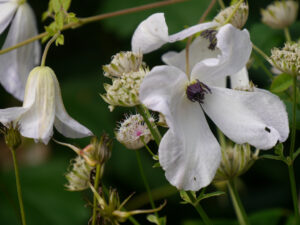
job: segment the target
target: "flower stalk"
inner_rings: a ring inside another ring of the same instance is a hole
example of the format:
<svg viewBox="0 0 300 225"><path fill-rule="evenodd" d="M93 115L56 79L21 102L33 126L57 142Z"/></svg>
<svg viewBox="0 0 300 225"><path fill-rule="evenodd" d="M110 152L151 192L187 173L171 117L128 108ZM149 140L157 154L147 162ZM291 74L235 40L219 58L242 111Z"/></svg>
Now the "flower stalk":
<svg viewBox="0 0 300 225"><path fill-rule="evenodd" d="M11 151L13 159L15 174L16 179L16 183L18 198L19 202L20 212L21 217L22 225L26 225L26 220L24 207L23 202L23 200L21 188L20 179L18 165L15 152L15 149L11 148Z"/></svg>
<svg viewBox="0 0 300 225"><path fill-rule="evenodd" d="M140 153L139 151L134 151L136 152L136 156L140 172L142 179L148 195L149 199L152 209L155 209L156 208L155 205L149 184L145 174L144 171L141 160ZM156 212L155 213L155 214L158 218L158 213Z"/></svg>
<svg viewBox="0 0 300 225"><path fill-rule="evenodd" d="M45 63L48 52L51 45L57 38L60 34L60 32L59 32L56 34L50 39L45 47L42 57L41 64L41 66L45 66Z"/></svg>
<svg viewBox="0 0 300 225"><path fill-rule="evenodd" d="M136 106L138 112L143 118L151 133L157 145L159 145L161 140L161 136L159 131L157 127L154 122L150 122L149 118L151 118L151 116L148 110L145 106L141 105L137 105L139 106Z"/></svg>
<svg viewBox="0 0 300 225"><path fill-rule="evenodd" d="M284 34L287 42L291 42L292 41L291 36L289 30L289 28L287 27L285 28L284 29Z"/></svg>
<svg viewBox="0 0 300 225"><path fill-rule="evenodd" d="M97 191L99 187L99 184L101 172L101 165L99 164L97 164L96 169L96 174L94 182L94 189ZM93 202L93 210L92 221L92 225L95 225L96 224L97 212L97 199L95 194L94 193Z"/></svg>
<svg viewBox="0 0 300 225"><path fill-rule="evenodd" d="M111 18L117 16L123 15L155 8L173 4L183 2L189 0L166 0L168 1L163 1L144 5L136 7L121 10L113 12L101 14L99 15L83 18L78 18L80 19L76 22L70 23L63 26L62 31L69 29L75 29L83 25L85 25L92 22L96 22L104 19ZM48 32L44 32L40 34L28 39L8 48L1 50L0 51L0 55L21 47L35 41L43 38L44 37L48 35Z"/></svg>
<svg viewBox="0 0 300 225"><path fill-rule="evenodd" d="M234 182L234 180L229 180L227 183L228 188L229 190L230 196L232 200L233 204L236 214L237 217L240 224L241 225L250 225L250 223L245 210L243 206L237 191Z"/></svg>
<svg viewBox="0 0 300 225"><path fill-rule="evenodd" d="M194 207L202 219L205 225L212 225L212 223L209 218L208 216L202 207L199 203L196 203L192 205L194 206ZM186 192L189 198L194 202L196 202L196 200L191 192L188 191Z"/></svg>

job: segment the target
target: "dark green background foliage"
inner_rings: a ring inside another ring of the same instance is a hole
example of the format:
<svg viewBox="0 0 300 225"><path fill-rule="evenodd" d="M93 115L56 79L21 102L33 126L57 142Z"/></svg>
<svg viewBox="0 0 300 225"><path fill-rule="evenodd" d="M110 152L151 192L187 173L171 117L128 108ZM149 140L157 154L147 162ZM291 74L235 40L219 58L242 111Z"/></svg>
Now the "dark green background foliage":
<svg viewBox="0 0 300 225"><path fill-rule="evenodd" d="M209 0L191 0L187 2L109 19L84 26L78 29L65 31L65 46L52 47L49 52L47 63L56 73L61 85L63 99L68 113L88 127L98 136L104 131L108 132L112 137L117 122L124 118L122 113L129 113L128 109L118 108L111 114L105 102L100 98L99 94L104 92L102 83L110 81L103 77L101 66L108 63L112 55L120 51L130 50L131 36L138 23L154 12L165 12L170 33L176 32L187 26L191 26L197 22L208 5ZM63 175L67 169L69 162L75 155L71 150L50 142L48 149L38 149L48 155L42 163L35 162L36 157L30 156L31 165L24 163L20 166L26 212L29 225L74 225L87 224L91 211L86 200L91 199L90 193L86 192L78 193L65 191L63 186L66 181ZM282 162L264 159L257 162L240 180L240 192L247 211L251 214L251 219L254 225L269 225L286 224L286 220L292 213L292 205L289 187L287 168ZM149 208L144 194L145 190L140 177L134 152L127 149L115 141L111 160L107 164L104 180L105 185L117 188L122 200L134 191L136 198L129 202L128 207L132 208L136 207ZM145 150L141 150L143 164L152 189L158 188L158 193L168 195L168 204L159 215L167 215L168 224L176 224L190 225L201 224L195 211L188 205L181 205L179 195L168 184L161 169L152 167L153 161ZM7 225L19 224L14 175L12 168L3 165L12 160L9 154L0 154L2 158L0 174L0 225ZM256 1L250 0L250 17L246 25L251 34L251 40L268 54L273 46L282 46L284 39L283 32L269 28L260 22L260 8L265 7L271 1L267 0ZM70 11L75 12L79 18L155 2L153 0L73 0ZM202 201L202 204L211 218L215 218L218 225L236 225L234 212L227 195ZM263 64L269 69L269 64L264 63L260 56L254 53L255 60L250 72L251 79L261 88L269 88L271 83L261 66ZM163 52L173 49L178 50L185 46L183 42L165 46L161 49L145 56L145 61L151 66L162 64L160 57ZM6 93L0 86L1 108L11 107L22 104ZM47 7L47 1L29 0L36 14L39 21L42 13ZM66 141L83 147L89 142L88 138L80 140L67 139L55 132L55 138L62 141ZM294 40L300 37L299 23L295 23L290 30ZM300 186L300 163L298 159L295 164L296 178ZM217 7L209 14L210 19L217 13L218 9ZM16 154L26 154L27 148L22 148ZM39 22L39 31L43 32L43 24ZM144 216L136 217L145 224ZM1 143L1 152L8 153ZM156 203L162 203L162 199ZM151 146L155 147L153 142Z"/></svg>

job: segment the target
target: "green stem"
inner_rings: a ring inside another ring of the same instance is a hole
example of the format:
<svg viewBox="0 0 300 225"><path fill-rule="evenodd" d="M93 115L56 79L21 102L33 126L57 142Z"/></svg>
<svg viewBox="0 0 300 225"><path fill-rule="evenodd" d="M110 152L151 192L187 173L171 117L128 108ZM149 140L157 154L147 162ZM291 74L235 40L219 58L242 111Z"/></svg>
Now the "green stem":
<svg viewBox="0 0 300 225"><path fill-rule="evenodd" d="M22 225L26 225L26 221L24 208L22 195L21 188L19 172L16 156L15 151L15 149L11 149L11 151L13 159L15 173L16 181L17 192L18 196L20 211L22 223Z"/></svg>
<svg viewBox="0 0 300 225"><path fill-rule="evenodd" d="M129 216L128 218L133 225L140 225L140 224L133 216Z"/></svg>
<svg viewBox="0 0 300 225"><path fill-rule="evenodd" d="M244 208L240 199L237 191L233 180L229 180L227 183L229 191L233 204L238 220L240 224L241 225L250 225L250 223Z"/></svg>
<svg viewBox="0 0 300 225"><path fill-rule="evenodd" d="M288 168L289 172L289 176L291 189L292 196L294 209L295 217L296 221L299 222L300 220L299 212L298 199L296 186L295 177L293 166L294 165L289 165Z"/></svg>
<svg viewBox="0 0 300 225"><path fill-rule="evenodd" d="M291 36L289 30L289 28L287 27L285 28L284 29L284 34L287 42L291 42L292 41Z"/></svg>
<svg viewBox="0 0 300 225"><path fill-rule="evenodd" d="M267 61L272 65L273 65L272 62L272 61L267 54L266 54L258 47L254 44L252 42L252 46L254 50L258 53L264 58L265 58L266 62Z"/></svg>
<svg viewBox="0 0 300 225"><path fill-rule="evenodd" d="M208 216L202 207L198 202L197 204L193 204L194 207L202 219L205 225L212 225L212 223L209 218ZM188 191L186 192L189 197L192 201L192 202L196 202L196 200L192 194L192 193Z"/></svg>
<svg viewBox="0 0 300 225"><path fill-rule="evenodd" d="M236 5L233 11L229 17L228 17L224 23L225 24L230 23L231 20L239 8L240 6L244 1L245 0L240 0Z"/></svg>
<svg viewBox="0 0 300 225"><path fill-rule="evenodd" d="M225 5L223 1L224 0L218 0L218 2L221 8L224 9L225 9Z"/></svg>
<svg viewBox="0 0 300 225"><path fill-rule="evenodd" d="M291 164L288 166L289 174L291 189L292 196L295 214L295 219L296 217L297 221L300 221L299 211L298 200L296 185L295 178L294 170L293 166L294 158L294 154L296 135L296 119L297 95L297 77L294 73L293 78L293 107L292 124L291 139L290 148L290 152Z"/></svg>
<svg viewBox="0 0 300 225"><path fill-rule="evenodd" d="M48 51L51 45L57 38L60 34L60 32L56 34L50 39L45 47L42 58L41 62L41 66L45 66L46 56L47 58Z"/></svg>
<svg viewBox="0 0 300 225"><path fill-rule="evenodd" d="M145 187L148 194L149 199L152 209L155 209L156 208L154 203L150 187L146 177L144 171L141 160L140 153L137 149L136 152L135 150L136 154L136 155L139 168L142 179ZM158 217L157 211L156 213L155 211L155 215Z"/></svg>
<svg viewBox="0 0 300 225"><path fill-rule="evenodd" d="M149 119L151 118L151 116L147 108L142 105L138 105L137 107L136 105L137 110L141 115L143 118L151 133L157 145L159 145L161 140L161 136L159 130L158 131L157 127L153 121L152 123Z"/></svg>
<svg viewBox="0 0 300 225"><path fill-rule="evenodd" d="M86 24L93 22L96 22L101 20L118 16L132 13L146 10L164 6L182 2L189 0L165 0L167 1L162 1L148 4L136 7L121 10L113 12L106 13L98 15L85 18L81 18L76 22L71 23L64 25L61 31L63 31L69 29L74 29ZM38 35L28 39L8 48L1 50L0 51L0 55L6 53L15 49L23 46L40 39L48 35L48 32L44 32L40 34L38 34Z"/></svg>
<svg viewBox="0 0 300 225"><path fill-rule="evenodd" d="M144 140L144 137L141 137L141 140L145 147L152 157L155 157L156 156L151 150L147 144Z"/></svg>
<svg viewBox="0 0 300 225"><path fill-rule="evenodd" d="M94 187L97 192L98 192L98 190L100 179L101 169L101 165L99 164L97 164L96 169L96 176L94 182ZM95 225L96 224L97 210L97 199L94 193L93 202L93 210L92 221L92 225Z"/></svg>

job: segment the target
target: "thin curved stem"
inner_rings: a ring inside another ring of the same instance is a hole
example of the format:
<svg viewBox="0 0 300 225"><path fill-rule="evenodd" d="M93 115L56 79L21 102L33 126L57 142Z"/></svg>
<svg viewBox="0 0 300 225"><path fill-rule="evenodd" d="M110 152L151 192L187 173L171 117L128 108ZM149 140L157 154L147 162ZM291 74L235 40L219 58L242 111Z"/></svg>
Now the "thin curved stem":
<svg viewBox="0 0 300 225"><path fill-rule="evenodd" d="M45 47L42 58L41 62L41 66L45 66L45 63L48 52L51 45L57 38L60 34L60 32L56 34L50 39Z"/></svg>
<svg viewBox="0 0 300 225"><path fill-rule="evenodd" d="M287 27L285 28L284 29L284 33L286 40L286 41L291 42L292 41L291 36L289 30L289 28Z"/></svg>
<svg viewBox="0 0 300 225"><path fill-rule="evenodd" d="M205 225L212 225L212 223L208 216L202 207L198 202L197 204L193 204L194 207L202 219ZM192 202L196 202L196 200L192 194L188 191L186 192L189 197L192 201Z"/></svg>
<svg viewBox="0 0 300 225"><path fill-rule="evenodd" d="M70 23L64 26L61 31L63 31L72 28L74 29L79 27L88 23L95 22L105 19L110 18L117 16L128 14L132 13L160 7L169 5L186 1L190 1L188 0L166 0L168 1L163 1L144 5L127 9L117 11L98 15L85 18L81 18L76 22ZM28 39L8 48L1 50L0 51L0 55L6 53L15 49L23 46L40 39L48 35L48 32L44 32L40 34L38 34L38 35Z"/></svg>
<svg viewBox="0 0 300 225"><path fill-rule="evenodd" d="M144 146L150 154L152 157L156 156L152 151L144 140L144 137L141 137L141 140L144 145Z"/></svg>
<svg viewBox="0 0 300 225"><path fill-rule="evenodd" d="M98 192L99 183L100 183L101 166L100 164L97 164L96 169L96 174L94 182L94 189ZM96 224L97 212L97 199L95 194L94 193L93 202L93 210L92 221L92 225L95 225Z"/></svg>
<svg viewBox="0 0 300 225"><path fill-rule="evenodd" d="M19 202L20 212L21 217L22 225L26 225L26 220L24 207L23 202L23 200L21 188L20 179L18 166L15 151L15 149L11 149L11 151L13 159L15 174L16 179L16 183L18 198Z"/></svg>
<svg viewBox="0 0 300 225"><path fill-rule="evenodd" d="M239 195L237 191L233 180L229 180L227 183L227 184L229 191L233 204L238 220L240 224L241 225L250 225L250 223L245 210L239 197Z"/></svg>
<svg viewBox="0 0 300 225"><path fill-rule="evenodd" d="M223 1L224 0L218 0L218 2L221 8L224 9L225 9L225 5Z"/></svg>
<svg viewBox="0 0 300 225"><path fill-rule="evenodd" d="M230 23L231 20L239 8L240 6L244 1L245 0L240 0L235 7L233 11L229 17L228 17L224 23L225 24Z"/></svg>
<svg viewBox="0 0 300 225"><path fill-rule="evenodd" d="M148 194L149 199L152 209L156 209L155 204L153 200L152 194L151 191L148 181L144 172L144 170L142 164L139 150L134 151L136 152L136 156L140 172L144 185ZM156 213L155 211L155 215L158 217L157 211Z"/></svg>
<svg viewBox="0 0 300 225"><path fill-rule="evenodd" d="M299 209L298 202L297 190L296 186L294 170L293 166L294 158L294 154L296 135L296 124L297 100L297 77L295 73L293 76L293 105L292 124L291 138L290 149L290 153L291 163L288 167L290 181L292 198L293 200L294 209L295 217L297 221L300 221Z"/></svg>
<svg viewBox="0 0 300 225"><path fill-rule="evenodd" d="M135 107L137 108L137 110L139 113L143 118L151 133L157 145L159 146L161 139L161 135L157 127L153 121L152 123L149 119L151 118L151 116L148 109L144 106L143 105L139 105Z"/></svg>
<svg viewBox="0 0 300 225"><path fill-rule="evenodd" d="M254 50L258 53L264 58L265 58L266 62L267 60L273 67L272 61L269 56L265 53L258 47L254 44L252 42L252 46Z"/></svg>

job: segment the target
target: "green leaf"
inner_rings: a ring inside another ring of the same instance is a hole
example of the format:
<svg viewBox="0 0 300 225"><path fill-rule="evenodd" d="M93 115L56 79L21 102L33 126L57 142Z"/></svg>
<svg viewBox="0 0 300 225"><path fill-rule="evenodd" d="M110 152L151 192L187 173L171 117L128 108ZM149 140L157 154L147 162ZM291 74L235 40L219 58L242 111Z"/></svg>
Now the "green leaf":
<svg viewBox="0 0 300 225"><path fill-rule="evenodd" d="M270 90L271 92L278 93L282 92L288 89L293 83L293 79L291 75L283 73L277 76L276 76L271 85Z"/></svg>
<svg viewBox="0 0 300 225"><path fill-rule="evenodd" d="M157 217L156 215L152 214L147 216L147 220L152 223L159 225L166 225L166 217Z"/></svg>
<svg viewBox="0 0 300 225"><path fill-rule="evenodd" d="M62 0L62 5L64 10L67 11L68 11L69 8L71 3L71 0Z"/></svg>
<svg viewBox="0 0 300 225"><path fill-rule="evenodd" d="M201 195L202 196L199 196L196 202L199 203L201 200L213 197L215 197L225 194L225 192L221 191L215 191L217 192L213 192Z"/></svg>
<svg viewBox="0 0 300 225"><path fill-rule="evenodd" d="M284 148L283 144L281 143L277 144L275 147L275 152L274 150L275 154L277 154L279 156L284 156L283 152Z"/></svg>
<svg viewBox="0 0 300 225"><path fill-rule="evenodd" d="M294 151L293 158L294 160L299 156L300 152L300 148L298 148L298 149L295 153Z"/></svg>
<svg viewBox="0 0 300 225"><path fill-rule="evenodd" d="M64 35L62 34L60 34L57 38L55 42L56 46L61 45L65 44L64 43Z"/></svg>
<svg viewBox="0 0 300 225"><path fill-rule="evenodd" d="M59 13L57 12L61 11L61 4L60 0L51 0L51 4L53 9L55 13Z"/></svg>
<svg viewBox="0 0 300 225"><path fill-rule="evenodd" d="M251 214L249 217L251 224L260 225L275 225L279 224L279 222L285 214L285 213L284 209L269 209L265 210Z"/></svg>
<svg viewBox="0 0 300 225"><path fill-rule="evenodd" d="M63 12L59 11L60 12L56 13L55 17L55 21L58 28L60 30L63 28L64 24L64 16Z"/></svg>
<svg viewBox="0 0 300 225"><path fill-rule="evenodd" d="M182 198L183 202L180 203L183 204L192 204L193 206L194 202L192 199L191 200L187 193L186 191L182 190L180 190L180 197ZM193 191L191 191L191 193L194 197L195 200L196 198L196 193Z"/></svg>

